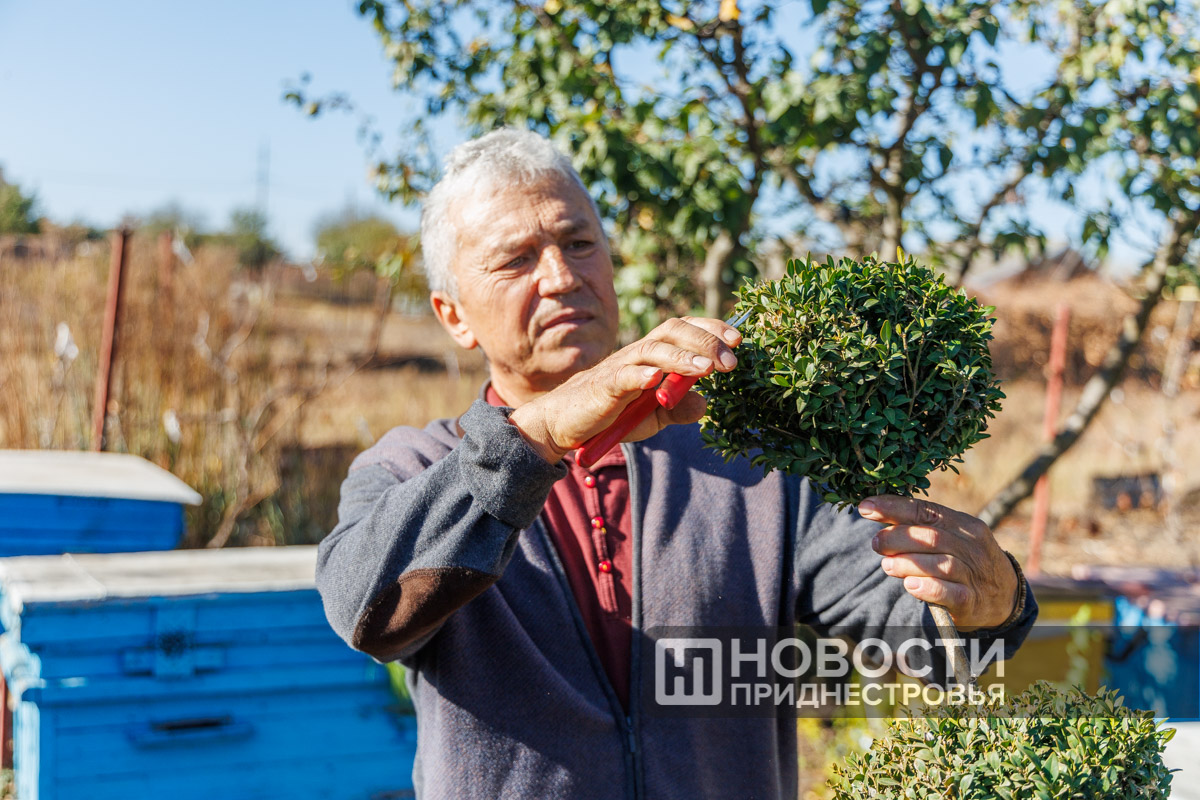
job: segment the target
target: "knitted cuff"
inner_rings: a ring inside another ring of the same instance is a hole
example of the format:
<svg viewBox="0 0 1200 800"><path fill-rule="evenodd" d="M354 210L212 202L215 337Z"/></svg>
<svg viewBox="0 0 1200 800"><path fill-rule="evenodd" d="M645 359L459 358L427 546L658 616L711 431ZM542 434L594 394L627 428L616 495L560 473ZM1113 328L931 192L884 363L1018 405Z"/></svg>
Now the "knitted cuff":
<svg viewBox="0 0 1200 800"><path fill-rule="evenodd" d="M540 513L555 482L567 474L566 463L549 464L527 441L516 426L509 424L507 418L513 409L506 407L493 407L477 399L458 422L466 433L459 447L461 473L476 500L493 516L515 529L527 528Z"/></svg>

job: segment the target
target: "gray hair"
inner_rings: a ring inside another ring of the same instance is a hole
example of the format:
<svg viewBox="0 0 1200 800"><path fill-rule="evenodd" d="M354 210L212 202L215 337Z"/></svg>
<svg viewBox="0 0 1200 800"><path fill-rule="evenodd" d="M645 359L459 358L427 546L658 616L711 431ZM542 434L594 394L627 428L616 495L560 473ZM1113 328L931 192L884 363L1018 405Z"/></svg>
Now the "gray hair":
<svg viewBox="0 0 1200 800"><path fill-rule="evenodd" d="M429 193L423 205L420 235L423 267L430 290L457 296L456 281L451 266L458 247L458 233L448 211L455 200L501 180L508 184L531 186L560 177L573 182L587 197L598 223L601 218L597 206L567 156L555 148L548 139L534 132L504 127L457 146L446 156L444 174Z"/></svg>

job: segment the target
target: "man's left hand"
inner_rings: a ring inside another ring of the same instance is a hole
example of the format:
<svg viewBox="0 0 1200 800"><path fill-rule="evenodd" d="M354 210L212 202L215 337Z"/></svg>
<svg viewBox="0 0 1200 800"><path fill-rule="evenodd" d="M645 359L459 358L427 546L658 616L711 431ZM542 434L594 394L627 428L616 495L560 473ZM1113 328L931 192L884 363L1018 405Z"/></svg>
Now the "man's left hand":
<svg viewBox="0 0 1200 800"><path fill-rule="evenodd" d="M873 539L873 549L884 557L881 565L884 573L904 580L905 589L917 599L946 608L961 632L997 626L1007 619L1015 606L1019 584L1013 566L996 541L990 529L979 518L924 500L884 495L867 498L857 507L862 517L889 524Z"/></svg>

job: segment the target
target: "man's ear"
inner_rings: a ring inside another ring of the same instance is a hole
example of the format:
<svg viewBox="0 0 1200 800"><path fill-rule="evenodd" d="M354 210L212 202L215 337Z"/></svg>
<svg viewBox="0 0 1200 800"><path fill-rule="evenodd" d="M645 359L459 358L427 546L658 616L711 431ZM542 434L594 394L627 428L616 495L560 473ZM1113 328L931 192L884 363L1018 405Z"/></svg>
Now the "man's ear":
<svg viewBox="0 0 1200 800"><path fill-rule="evenodd" d="M478 341L471 329L464 310L458 301L445 292L435 291L430 294L431 305L438 320L443 327L460 347L469 350L478 347Z"/></svg>

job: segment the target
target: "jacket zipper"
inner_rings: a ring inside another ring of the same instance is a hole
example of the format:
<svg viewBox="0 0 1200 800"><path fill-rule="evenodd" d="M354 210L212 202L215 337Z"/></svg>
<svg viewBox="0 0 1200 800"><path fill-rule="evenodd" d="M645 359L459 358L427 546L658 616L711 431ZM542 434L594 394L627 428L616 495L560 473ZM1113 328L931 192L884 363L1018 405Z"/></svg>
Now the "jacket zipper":
<svg viewBox="0 0 1200 800"><path fill-rule="evenodd" d="M632 800L638 800L642 796L639 787L636 739L633 723L633 695L631 686L630 715L626 715L600 660L568 581L566 573L552 539L540 516L533 523L540 535L551 560L552 566L561 588L567 599L568 607L590 663L608 700L621 737L626 767L627 796ZM637 549L635 546L635 558L633 603L636 610L638 593L637 576Z"/></svg>
<svg viewBox="0 0 1200 800"><path fill-rule="evenodd" d="M623 443L621 447L625 455L628 473L631 509L631 534L633 545L632 553L631 632L629 707L630 711L627 720L633 768L634 799L644 796L644 791L641 758L637 744L641 690L640 647L641 638L639 632L642 628L642 561L641 556L643 544L642 519L642 502L636 450L633 444Z"/></svg>
<svg viewBox="0 0 1200 800"><path fill-rule="evenodd" d="M551 537L539 516L534 523L549 554L554 571L566 596L571 613L589 659L612 709L618 726L625 732L628 793L631 800L638 800L643 797L644 791L637 745L637 712L640 695L639 640L637 633L641 626L641 512L635 447L630 443L621 443L621 447L625 455L629 480L631 511L631 534L634 543L633 554L631 612L631 675L629 701L630 713L626 715L602 665L568 581L565 571ZM486 401L488 388L492 382L489 377L480 389L479 399ZM458 425L459 437L462 438L462 428Z"/></svg>

